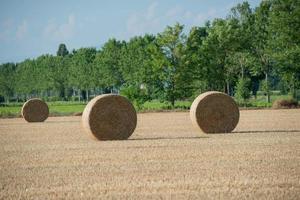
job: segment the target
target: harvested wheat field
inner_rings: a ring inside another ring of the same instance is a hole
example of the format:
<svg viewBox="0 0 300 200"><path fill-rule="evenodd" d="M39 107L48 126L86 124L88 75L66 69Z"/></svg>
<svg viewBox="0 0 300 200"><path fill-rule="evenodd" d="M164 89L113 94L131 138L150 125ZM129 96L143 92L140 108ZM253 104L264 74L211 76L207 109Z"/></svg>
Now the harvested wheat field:
<svg viewBox="0 0 300 200"><path fill-rule="evenodd" d="M241 111L240 122L232 134L199 134L192 125L188 112L170 113L156 113L138 114L138 121L136 130L128 140L118 141L97 141L84 131L81 125L81 117L51 117L42 123L28 123L21 119L0 119L0 199L97 199L101 198L116 199L227 199L299 199L300 193L300 109L292 110L263 110Z"/></svg>

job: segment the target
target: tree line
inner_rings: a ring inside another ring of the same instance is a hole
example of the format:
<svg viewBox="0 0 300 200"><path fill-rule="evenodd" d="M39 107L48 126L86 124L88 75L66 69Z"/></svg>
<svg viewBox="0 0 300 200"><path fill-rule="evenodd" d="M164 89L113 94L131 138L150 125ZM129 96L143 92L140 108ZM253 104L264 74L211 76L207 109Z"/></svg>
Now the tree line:
<svg viewBox="0 0 300 200"><path fill-rule="evenodd" d="M266 101L270 102L271 89L278 88L285 92L289 92L295 97L300 84L300 0L267 0L261 2L259 6L252 9L247 1L233 7L225 19L216 19L206 22L204 26L196 26L191 28L189 33L185 34L183 25L177 23L172 26L167 26L164 31L155 35L148 34L131 38L129 41L109 40L99 49L93 48L81 48L69 52L65 44L60 44L56 55L42 55L34 59L27 59L18 63L5 63L0 65L0 95L3 101L23 101L31 97L37 96L50 100L86 100L95 95L105 93L121 93L139 105L146 101L156 99L168 102L173 106L176 100L190 99L205 91L212 90L222 91L237 98L238 100L245 101L252 95L256 96L258 90L263 90L266 96Z"/></svg>

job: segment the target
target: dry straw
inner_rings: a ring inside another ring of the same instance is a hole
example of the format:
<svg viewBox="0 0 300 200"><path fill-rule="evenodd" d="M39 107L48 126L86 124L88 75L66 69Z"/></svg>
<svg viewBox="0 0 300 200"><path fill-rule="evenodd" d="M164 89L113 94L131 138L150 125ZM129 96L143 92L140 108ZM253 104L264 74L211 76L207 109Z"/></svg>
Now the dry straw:
<svg viewBox="0 0 300 200"><path fill-rule="evenodd" d="M40 99L35 98L29 100L23 104L22 110L21 112L24 119L28 122L42 122L46 120L48 118L49 114L49 109L46 103Z"/></svg>
<svg viewBox="0 0 300 200"><path fill-rule="evenodd" d="M230 132L235 128L238 123L239 119L239 110L237 105L233 99L229 96L224 93L213 91L209 91L211 92L206 92L200 95L196 98L192 104L190 111L190 116L192 121L194 125L198 127L205 133L226 133Z"/></svg>
<svg viewBox="0 0 300 200"><path fill-rule="evenodd" d="M85 108L82 117L82 123L84 128L87 132L92 134L96 139L101 140L123 140L129 138L135 130L137 122L137 117L136 112L133 106L125 97L117 95L111 94L104 94L96 97L89 102Z"/></svg>
<svg viewBox="0 0 300 200"><path fill-rule="evenodd" d="M274 109L282 109L297 108L298 106L298 101L294 99L278 99L274 101L272 107Z"/></svg>

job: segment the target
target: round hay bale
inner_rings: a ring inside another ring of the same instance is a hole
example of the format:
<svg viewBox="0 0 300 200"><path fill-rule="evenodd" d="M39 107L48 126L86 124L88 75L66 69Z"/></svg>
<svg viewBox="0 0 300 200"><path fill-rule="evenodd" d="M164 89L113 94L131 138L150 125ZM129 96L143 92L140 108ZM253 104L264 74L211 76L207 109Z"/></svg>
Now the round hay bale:
<svg viewBox="0 0 300 200"><path fill-rule="evenodd" d="M22 109L21 113L24 119L28 122L42 122L46 120L48 118L49 114L49 110L48 106L45 102L40 99L36 98L33 98L24 103Z"/></svg>
<svg viewBox="0 0 300 200"><path fill-rule="evenodd" d="M104 94L106 95L101 95L94 98L88 103L83 112L82 117L82 123L84 128L87 132L92 134L96 139L101 140L123 140L129 138L135 130L137 122L137 115L135 110L132 104L125 97L117 95L111 94Z"/></svg>
<svg viewBox="0 0 300 200"><path fill-rule="evenodd" d="M206 92L200 95L196 98L192 104L190 111L190 116L192 121L194 125L198 127L205 133L226 133L230 132L235 128L238 123L239 119L239 109L236 103L231 97L224 93L213 91L209 91L211 92Z"/></svg>

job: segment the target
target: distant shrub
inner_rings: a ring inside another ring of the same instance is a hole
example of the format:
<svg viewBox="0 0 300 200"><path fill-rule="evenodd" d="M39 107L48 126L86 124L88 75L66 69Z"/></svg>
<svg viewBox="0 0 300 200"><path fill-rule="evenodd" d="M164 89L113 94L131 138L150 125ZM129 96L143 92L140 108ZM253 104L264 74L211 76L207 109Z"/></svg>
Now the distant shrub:
<svg viewBox="0 0 300 200"><path fill-rule="evenodd" d="M22 116L18 113L16 113L9 111L0 111L0 118L11 118L20 117Z"/></svg>
<svg viewBox="0 0 300 200"><path fill-rule="evenodd" d="M57 96L53 96L51 97L45 98L45 100L51 102L59 101L63 100L59 97Z"/></svg>
<svg viewBox="0 0 300 200"><path fill-rule="evenodd" d="M251 82L249 78L240 78L237 83L236 88L235 86L236 92L235 96L239 103L243 103L245 104L247 100L251 97L251 89L250 91L251 86Z"/></svg>
<svg viewBox="0 0 300 200"><path fill-rule="evenodd" d="M72 115L74 116L82 116L82 112L77 112Z"/></svg>
<svg viewBox="0 0 300 200"><path fill-rule="evenodd" d="M272 106L272 108L277 109L295 108L299 107L298 106L298 101L297 101L294 99L279 99L275 101L274 102Z"/></svg>

